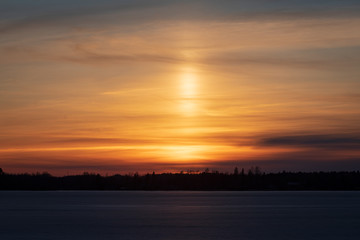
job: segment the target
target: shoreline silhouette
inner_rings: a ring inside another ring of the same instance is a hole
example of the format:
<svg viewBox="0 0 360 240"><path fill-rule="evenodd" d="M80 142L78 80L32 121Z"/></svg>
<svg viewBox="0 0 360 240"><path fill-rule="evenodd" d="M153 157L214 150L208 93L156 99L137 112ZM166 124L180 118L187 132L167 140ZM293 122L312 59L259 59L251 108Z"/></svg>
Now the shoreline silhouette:
<svg viewBox="0 0 360 240"><path fill-rule="evenodd" d="M12 174L4 172L0 169L0 190L144 190L148 191L167 190L218 191L270 191L337 190L360 190L360 171L340 172L291 172L267 173L261 172L260 167L254 167L248 170L242 169L240 170L236 167L232 173L223 173L215 170L211 171L207 169L204 171L192 171L176 173L162 173L156 174L155 172L142 175L137 173L121 175L117 174L110 176L103 176L99 174L85 172L80 175L71 175L59 177L53 176L47 172L41 173L32 173Z"/></svg>

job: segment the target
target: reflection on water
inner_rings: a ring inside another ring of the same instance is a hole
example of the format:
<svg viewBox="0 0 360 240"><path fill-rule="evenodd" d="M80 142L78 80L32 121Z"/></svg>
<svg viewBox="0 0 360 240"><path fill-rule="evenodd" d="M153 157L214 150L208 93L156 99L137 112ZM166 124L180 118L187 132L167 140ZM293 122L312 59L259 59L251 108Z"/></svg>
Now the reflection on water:
<svg viewBox="0 0 360 240"><path fill-rule="evenodd" d="M2 191L0 195L0 239L318 239L357 239L360 234L359 224L360 214L360 192L181 192L96 192L77 191L37 192L10 192Z"/></svg>

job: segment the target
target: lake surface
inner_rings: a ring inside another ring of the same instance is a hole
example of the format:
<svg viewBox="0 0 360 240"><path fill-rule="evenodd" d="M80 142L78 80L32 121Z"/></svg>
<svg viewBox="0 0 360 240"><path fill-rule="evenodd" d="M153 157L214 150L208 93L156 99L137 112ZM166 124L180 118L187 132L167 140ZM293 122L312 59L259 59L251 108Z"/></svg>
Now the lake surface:
<svg viewBox="0 0 360 240"><path fill-rule="evenodd" d="M360 239L360 192L194 192L184 191L162 192L124 191L117 192L105 191L56 191L44 192L0 191L0 239L4 240L11 239L103 239L107 240L114 239L124 240L129 239L230 239L317 239Z"/></svg>

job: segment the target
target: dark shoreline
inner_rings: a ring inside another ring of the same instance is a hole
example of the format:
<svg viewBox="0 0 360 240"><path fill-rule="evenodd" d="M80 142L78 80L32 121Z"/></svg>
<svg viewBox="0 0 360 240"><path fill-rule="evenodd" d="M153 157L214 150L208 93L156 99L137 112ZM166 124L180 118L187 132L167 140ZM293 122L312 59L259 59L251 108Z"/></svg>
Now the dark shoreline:
<svg viewBox="0 0 360 240"><path fill-rule="evenodd" d="M36 191L59 190L100 190L123 191L132 191L136 190L147 191L349 191L360 190L360 171L344 172L291 172L269 173L252 172L242 173L235 172L232 174L215 172L211 173L207 172L197 173L169 173L138 175L140 174L124 175L103 176L93 173L85 173L81 175L77 175L58 177L53 176L47 173L27 174L10 174L2 172L0 175L0 190L23 190Z"/></svg>

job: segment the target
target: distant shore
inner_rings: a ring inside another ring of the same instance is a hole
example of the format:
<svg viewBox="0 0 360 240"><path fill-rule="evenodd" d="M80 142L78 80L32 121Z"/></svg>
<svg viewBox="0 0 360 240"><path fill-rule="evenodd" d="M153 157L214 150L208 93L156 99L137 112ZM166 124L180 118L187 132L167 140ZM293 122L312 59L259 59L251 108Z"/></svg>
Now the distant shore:
<svg viewBox="0 0 360 240"><path fill-rule="evenodd" d="M259 171L250 170L246 172L244 170L238 171L236 167L233 173L222 173L217 171L209 172L209 171L190 173L172 173L150 174L140 175L136 173L124 175L117 174L112 176L103 176L93 173L85 173L81 175L76 175L57 177L53 176L48 173L25 174L11 174L4 172L0 172L0 190L144 190L148 191L155 190L185 190L208 191L216 191L273 190L282 191L293 190L360 190L360 171L342 172L293 172L263 173Z"/></svg>

